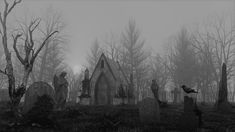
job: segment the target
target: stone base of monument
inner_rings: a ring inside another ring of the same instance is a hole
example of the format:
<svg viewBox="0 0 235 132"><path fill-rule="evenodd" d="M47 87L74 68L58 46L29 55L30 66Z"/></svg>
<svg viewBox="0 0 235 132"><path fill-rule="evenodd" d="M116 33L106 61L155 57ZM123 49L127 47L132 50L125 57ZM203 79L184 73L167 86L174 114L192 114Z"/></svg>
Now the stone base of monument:
<svg viewBox="0 0 235 132"><path fill-rule="evenodd" d="M135 104L136 104L135 99L134 98L130 98L129 101L127 98L127 103L132 105Z"/></svg>
<svg viewBox="0 0 235 132"><path fill-rule="evenodd" d="M228 102L220 102L222 103L217 103L216 106L217 111L225 113L231 112L232 110L232 105Z"/></svg>
<svg viewBox="0 0 235 132"><path fill-rule="evenodd" d="M90 105L90 98L80 98L80 104L85 105Z"/></svg>

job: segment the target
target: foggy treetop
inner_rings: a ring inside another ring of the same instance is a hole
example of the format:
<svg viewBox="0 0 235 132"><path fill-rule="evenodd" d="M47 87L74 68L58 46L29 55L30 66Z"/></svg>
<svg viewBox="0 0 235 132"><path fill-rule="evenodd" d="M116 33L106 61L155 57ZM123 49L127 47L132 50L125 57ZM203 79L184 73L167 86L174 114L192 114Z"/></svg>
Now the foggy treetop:
<svg viewBox="0 0 235 132"><path fill-rule="evenodd" d="M207 2L202 1L196 2L192 1L188 2L184 1L172 1L168 2L158 1L149 1L145 2L135 1L126 2L122 1L111 1L113 2L105 1L78 1L72 0L68 1L63 0L57 1L51 0L45 1L23 0L21 4L14 10L9 18L9 21L25 21L34 16L45 16L45 12L50 11L49 7L57 12L61 13L62 18L66 25L65 30L69 44L68 53L66 53L66 62L77 72L81 67L86 65L87 61L87 53L89 52L93 42L97 39L100 45L105 45L105 40L108 40L113 34L116 40L119 40L122 32L124 32L127 26L129 19L134 19L136 23L137 27L140 31L142 39L145 40L145 49L152 49L152 52L163 52L164 47L175 34L184 26L191 29L195 29L198 25L206 23L210 17L218 15L233 16L233 6L235 5L233 1L205 1ZM4 7L0 6L1 10ZM1 1L2 6L3 1Z"/></svg>

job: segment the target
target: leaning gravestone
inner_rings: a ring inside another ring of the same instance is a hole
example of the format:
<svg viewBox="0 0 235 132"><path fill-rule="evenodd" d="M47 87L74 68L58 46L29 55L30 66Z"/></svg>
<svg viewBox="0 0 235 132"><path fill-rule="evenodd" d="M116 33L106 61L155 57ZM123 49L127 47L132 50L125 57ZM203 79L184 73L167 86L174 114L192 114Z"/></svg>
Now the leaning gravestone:
<svg viewBox="0 0 235 132"><path fill-rule="evenodd" d="M30 85L25 94L24 104L23 109L23 113L27 113L34 105L34 104L37 100L38 97L45 95L47 95L53 99L54 99L55 94L53 89L48 83L40 81L41 82L35 82L31 85Z"/></svg>
<svg viewBox="0 0 235 132"><path fill-rule="evenodd" d="M157 100L149 97L148 97L144 99L139 103L139 116L142 123L147 124L152 124L159 123L160 121L160 110L159 105Z"/></svg>

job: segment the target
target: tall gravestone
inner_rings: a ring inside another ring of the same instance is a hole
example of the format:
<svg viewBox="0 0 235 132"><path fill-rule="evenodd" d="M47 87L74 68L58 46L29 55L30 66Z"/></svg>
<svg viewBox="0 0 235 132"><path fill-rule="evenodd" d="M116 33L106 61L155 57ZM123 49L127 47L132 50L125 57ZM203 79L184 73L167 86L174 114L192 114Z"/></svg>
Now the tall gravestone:
<svg viewBox="0 0 235 132"><path fill-rule="evenodd" d="M227 64L223 63L222 68L222 72L221 79L219 85L218 99L216 103L216 106L217 110L221 111L222 112L227 112L231 111L231 107L232 108L229 102L228 103L227 95L228 97L227 88L227 78L226 65Z"/></svg>
<svg viewBox="0 0 235 132"><path fill-rule="evenodd" d="M87 69L86 68L84 76L84 80L82 82L82 92L80 96L79 97L80 99L80 103L84 105L89 105L90 103L90 83L89 74L89 70Z"/></svg>

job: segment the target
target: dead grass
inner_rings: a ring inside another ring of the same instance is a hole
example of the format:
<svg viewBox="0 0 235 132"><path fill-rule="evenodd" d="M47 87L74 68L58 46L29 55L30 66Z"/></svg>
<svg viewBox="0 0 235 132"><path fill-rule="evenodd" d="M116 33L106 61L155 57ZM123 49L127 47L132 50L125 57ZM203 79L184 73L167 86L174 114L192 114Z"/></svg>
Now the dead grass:
<svg viewBox="0 0 235 132"><path fill-rule="evenodd" d="M93 131L97 132L102 131L125 132L131 132L154 131L183 131L177 124L179 118L183 111L182 105L168 105L167 107L161 108L161 121L158 125L152 126L145 126L140 123L138 115L138 108L136 105L114 106L91 106L71 105L66 108L66 110L60 111L54 111L50 118L53 120L54 126L50 128L37 127L33 127L27 124L16 125L12 127L9 127L9 123L13 122L14 120L9 111L7 113L7 108L2 106L4 104L0 104L0 108L2 108L0 112L0 131L32 131L36 132L40 131L57 132L76 132L87 131L85 132ZM204 123L201 129L208 131L215 131L222 132L228 130L235 131L235 113L219 113L214 110L212 105L200 105L199 108L203 111L202 118Z"/></svg>

